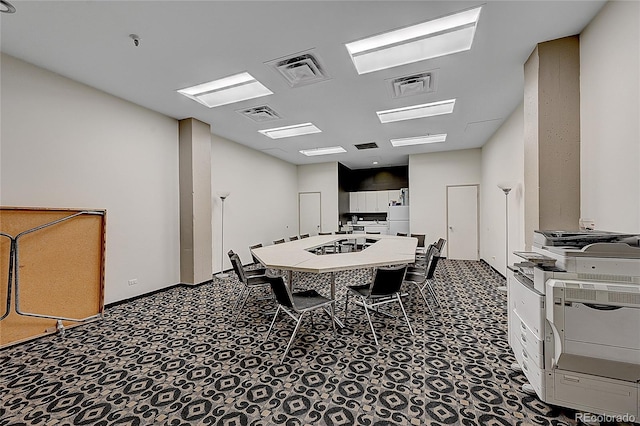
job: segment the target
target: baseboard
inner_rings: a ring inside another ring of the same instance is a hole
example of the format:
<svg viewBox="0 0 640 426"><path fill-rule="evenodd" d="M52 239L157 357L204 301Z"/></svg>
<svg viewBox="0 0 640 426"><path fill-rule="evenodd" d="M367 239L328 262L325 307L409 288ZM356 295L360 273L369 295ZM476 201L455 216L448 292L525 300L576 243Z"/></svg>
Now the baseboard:
<svg viewBox="0 0 640 426"><path fill-rule="evenodd" d="M480 259L481 262L485 264L489 267L497 274L506 279L506 276L500 272L487 262L483 259Z"/></svg>
<svg viewBox="0 0 640 426"><path fill-rule="evenodd" d="M129 298L107 304L105 304L105 309L110 308L133 301L146 297L170 290L179 287L188 287L190 288L212 283L213 279L202 282L194 284L184 283L179 283L160 289L155 290L147 293L142 294Z"/></svg>

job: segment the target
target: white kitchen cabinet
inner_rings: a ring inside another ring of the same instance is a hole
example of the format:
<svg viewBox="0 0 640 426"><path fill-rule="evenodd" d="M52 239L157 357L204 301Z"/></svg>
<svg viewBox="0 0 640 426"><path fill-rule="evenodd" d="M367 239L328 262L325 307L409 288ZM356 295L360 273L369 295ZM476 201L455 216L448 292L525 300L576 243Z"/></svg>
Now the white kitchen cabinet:
<svg viewBox="0 0 640 426"><path fill-rule="evenodd" d="M363 211L368 212L377 212L377 192L375 191L366 191L365 194L365 207Z"/></svg>
<svg viewBox="0 0 640 426"><path fill-rule="evenodd" d="M358 192L350 192L349 195L349 212L353 213L355 212L359 212L358 196Z"/></svg>
<svg viewBox="0 0 640 426"><path fill-rule="evenodd" d="M357 211L362 212L366 212L366 193L362 191L356 193L357 195L357 203L359 210Z"/></svg>
<svg viewBox="0 0 640 426"><path fill-rule="evenodd" d="M349 213L387 213L390 200L399 201L400 195L400 190L395 191L365 191L349 192Z"/></svg>
<svg viewBox="0 0 640 426"><path fill-rule="evenodd" d="M377 204L376 211L379 212L387 212L388 210L389 198L389 191L378 191L376 192L377 196Z"/></svg>

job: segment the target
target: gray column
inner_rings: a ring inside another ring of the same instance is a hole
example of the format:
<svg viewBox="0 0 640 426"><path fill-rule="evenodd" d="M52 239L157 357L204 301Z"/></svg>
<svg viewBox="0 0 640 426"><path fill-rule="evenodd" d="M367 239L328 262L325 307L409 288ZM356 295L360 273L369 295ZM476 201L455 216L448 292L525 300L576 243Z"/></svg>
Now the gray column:
<svg viewBox="0 0 640 426"><path fill-rule="evenodd" d="M209 125L192 118L179 121L179 172L180 194L180 267L181 282L187 284L196 284L211 280L213 272L212 257L212 210L211 187L211 133Z"/></svg>
<svg viewBox="0 0 640 426"><path fill-rule="evenodd" d="M580 208L580 75L579 36L573 36L538 44L525 64L524 71L525 82L524 95L524 168L525 246L530 249L534 229L575 230L579 228Z"/></svg>

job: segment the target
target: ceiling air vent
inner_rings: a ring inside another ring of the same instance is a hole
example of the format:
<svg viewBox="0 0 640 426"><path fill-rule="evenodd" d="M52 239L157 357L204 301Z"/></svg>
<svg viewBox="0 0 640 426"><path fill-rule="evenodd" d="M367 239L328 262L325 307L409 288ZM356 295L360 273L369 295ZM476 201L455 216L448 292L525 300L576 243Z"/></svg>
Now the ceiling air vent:
<svg viewBox="0 0 640 426"><path fill-rule="evenodd" d="M270 66L286 79L288 84L293 88L315 83L329 79L329 77L325 72L321 61L317 55L312 49L308 51L299 53L289 57L281 58L265 63Z"/></svg>
<svg viewBox="0 0 640 426"><path fill-rule="evenodd" d="M391 91L391 98L398 98L420 94L430 93L435 91L435 71L428 71L417 74L389 79L387 81Z"/></svg>
<svg viewBox="0 0 640 426"><path fill-rule="evenodd" d="M270 121L277 120L282 117L277 113L270 107L266 105L240 110L238 112L256 122L265 122Z"/></svg>
<svg viewBox="0 0 640 426"><path fill-rule="evenodd" d="M375 142L372 142L368 143L358 144L354 145L358 150L362 150L378 148L378 146Z"/></svg>

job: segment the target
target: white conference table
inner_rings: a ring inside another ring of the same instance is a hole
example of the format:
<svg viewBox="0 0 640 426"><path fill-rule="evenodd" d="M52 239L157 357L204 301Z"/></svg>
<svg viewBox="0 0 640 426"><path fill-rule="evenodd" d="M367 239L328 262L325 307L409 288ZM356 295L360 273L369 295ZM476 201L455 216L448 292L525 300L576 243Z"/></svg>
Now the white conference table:
<svg viewBox="0 0 640 426"><path fill-rule="evenodd" d="M252 254L267 268L284 270L288 271L288 284L292 286L292 275L293 271L315 273L330 273L330 286L331 298L335 300L335 272L348 270L390 265L407 264L415 262L415 256L418 240L412 237L403 237L375 234L338 234L336 235L321 235L258 248L251 250ZM343 253L321 254L315 254L315 250L339 241L361 239L378 240L361 251Z"/></svg>

